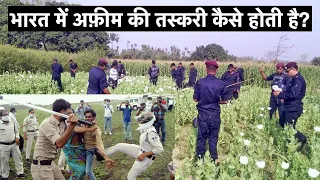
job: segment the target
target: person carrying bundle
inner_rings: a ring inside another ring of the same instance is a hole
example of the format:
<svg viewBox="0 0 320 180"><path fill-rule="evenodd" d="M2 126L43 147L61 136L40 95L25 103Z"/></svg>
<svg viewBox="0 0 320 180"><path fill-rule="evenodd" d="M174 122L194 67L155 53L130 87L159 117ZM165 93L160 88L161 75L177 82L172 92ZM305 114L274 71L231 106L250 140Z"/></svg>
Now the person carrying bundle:
<svg viewBox="0 0 320 180"><path fill-rule="evenodd" d="M266 76L261 66L259 69L259 71L262 77L265 81L272 81L271 84L270 104L270 108L271 108L269 111L270 119L272 119L273 114L275 114L278 108L279 117L280 115L280 118L283 112L284 104L284 103L283 99L277 98L273 93L272 87L276 85L277 87L283 89L281 90L286 91L286 87L287 87L290 81L290 77L287 76L284 72L284 63L278 63L276 66L276 73L270 74L272 75Z"/></svg>

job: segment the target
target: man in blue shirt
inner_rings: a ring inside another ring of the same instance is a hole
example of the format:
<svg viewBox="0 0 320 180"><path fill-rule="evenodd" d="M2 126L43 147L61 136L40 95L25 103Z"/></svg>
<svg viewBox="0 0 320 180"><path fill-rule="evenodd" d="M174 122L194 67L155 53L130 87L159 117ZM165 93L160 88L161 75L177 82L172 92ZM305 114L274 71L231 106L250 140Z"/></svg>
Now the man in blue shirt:
<svg viewBox="0 0 320 180"><path fill-rule="evenodd" d="M302 101L306 93L306 82L303 76L299 73L297 63L295 62L290 62L284 66L284 68L287 73L292 79L286 88L286 91L273 91L274 96L284 100L284 108L282 116L280 116L279 124L283 127L287 124L293 125L293 127L295 130L298 119L303 113L303 103ZM300 132L298 130L295 136L301 144L301 145L298 150L298 151L302 150L303 146L305 145L307 141L307 137L303 134Z"/></svg>
<svg viewBox="0 0 320 180"><path fill-rule="evenodd" d="M70 62L70 71L71 77L75 78L76 72L77 74L78 67L77 63L73 62L73 60L68 61Z"/></svg>
<svg viewBox="0 0 320 180"><path fill-rule="evenodd" d="M133 108L132 107L129 103L128 101L126 102L122 102L120 105L120 110L123 111L123 119L124 129L125 141L129 141L132 145L132 138L131 121L131 113ZM122 105L125 104L125 108L122 108Z"/></svg>
<svg viewBox="0 0 320 180"><path fill-rule="evenodd" d="M238 98L238 94L239 90L238 89L238 85L234 85L234 84L239 82L239 74L234 70L234 66L233 64L229 64L228 66L228 70L222 75L221 80L222 80L227 84L225 85L230 86L227 88L228 92L228 100L232 100L232 98L236 99Z"/></svg>
<svg viewBox="0 0 320 180"><path fill-rule="evenodd" d="M273 86L276 85L284 91L286 91L286 87L289 83L290 81L290 77L285 74L284 71L284 63L278 63L276 66L276 73L274 73L267 77L262 68L259 69L260 73L262 77L265 81L272 81L271 83L271 87ZM280 118L283 112L284 105L282 100L274 96L272 88L271 88L270 101L270 106L271 110L269 111L270 117L270 119L272 119L273 113L274 115L278 108L278 111Z"/></svg>
<svg viewBox="0 0 320 180"><path fill-rule="evenodd" d="M106 70L107 61L104 59L100 59L97 67L94 67L90 70L89 75L87 94L111 94L107 88L109 85L106 78L106 74L104 70Z"/></svg>
<svg viewBox="0 0 320 180"><path fill-rule="evenodd" d="M194 63L191 63L190 65L190 69L189 80L188 85L191 87L193 87L196 82L197 76L197 70L194 66Z"/></svg>
<svg viewBox="0 0 320 180"><path fill-rule="evenodd" d="M52 72L52 79L53 81L58 83L58 86L61 93L63 91L61 79L61 73L63 72L63 68L61 64L57 62L59 61L55 58L54 60L53 58L53 62L51 66Z"/></svg>
<svg viewBox="0 0 320 180"><path fill-rule="evenodd" d="M185 73L185 68L182 64L182 62L179 62L178 67L177 69L181 71L182 75L182 81L186 80L185 79L185 75L184 77Z"/></svg>
<svg viewBox="0 0 320 180"><path fill-rule="evenodd" d="M182 68L176 68L176 67L175 63L172 63L171 66L171 72L172 78L176 84L178 90L181 89L182 89L183 77L183 75Z"/></svg>
<svg viewBox="0 0 320 180"><path fill-rule="evenodd" d="M126 72L124 64L121 63L121 61L118 61L117 65L118 64L117 68L119 75L118 73L119 77L121 77L121 75L125 76L126 74Z"/></svg>
<svg viewBox="0 0 320 180"><path fill-rule="evenodd" d="M194 87L194 93L193 98L195 102L197 102L196 106L198 110L197 124L198 130L196 149L197 154L199 159L203 159L206 151L206 145L208 140L209 144L209 148L211 159L218 165L219 163L217 150L217 146L220 128L221 120L220 115L221 111L220 108L220 104L226 104L228 101L228 91L226 87L226 83L215 76L219 67L216 61L210 60L205 62L206 66L207 76L198 80Z"/></svg>

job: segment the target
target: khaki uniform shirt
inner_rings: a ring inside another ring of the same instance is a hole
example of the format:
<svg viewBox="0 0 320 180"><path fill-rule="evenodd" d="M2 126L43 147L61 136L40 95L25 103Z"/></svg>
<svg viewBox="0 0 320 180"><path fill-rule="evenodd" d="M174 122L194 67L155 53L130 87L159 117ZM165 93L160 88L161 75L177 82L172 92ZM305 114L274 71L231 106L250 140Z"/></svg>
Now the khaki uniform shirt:
<svg viewBox="0 0 320 180"><path fill-rule="evenodd" d="M33 158L37 160L54 160L56 156L58 153L58 148L55 144L55 143L60 137L65 130L66 126L65 121L63 121L59 122L54 116L50 116L52 117L47 118L42 122L40 126L38 139L35 146L34 154Z"/></svg>
<svg viewBox="0 0 320 180"><path fill-rule="evenodd" d="M9 121L8 123L3 123L5 122L0 121L0 142L6 143L10 143L14 141L15 141L15 139L20 137L18 129L16 125L13 121Z"/></svg>
<svg viewBox="0 0 320 180"><path fill-rule="evenodd" d="M151 152L151 151L156 155L157 155L161 154L164 150L161 141L160 143L160 138L158 134L154 133L156 132L156 129L153 127L155 126L152 126L140 135L140 144L141 150L145 151L146 152ZM148 138L147 136L148 134ZM149 141L146 141L147 140Z"/></svg>
<svg viewBox="0 0 320 180"><path fill-rule="evenodd" d="M25 118L23 123L24 127L23 128L23 132L34 131L39 130L39 124L36 117L35 116L32 118L28 116L28 117Z"/></svg>

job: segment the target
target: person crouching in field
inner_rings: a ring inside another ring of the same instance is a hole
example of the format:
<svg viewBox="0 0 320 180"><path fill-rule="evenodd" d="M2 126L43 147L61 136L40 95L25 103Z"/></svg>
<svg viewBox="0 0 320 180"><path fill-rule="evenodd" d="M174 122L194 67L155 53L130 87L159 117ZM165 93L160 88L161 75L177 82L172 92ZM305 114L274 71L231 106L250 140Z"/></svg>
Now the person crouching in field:
<svg viewBox="0 0 320 180"><path fill-rule="evenodd" d="M63 149L63 152L68 165L69 166L70 180L77 179L83 179L86 173L86 152L84 148L84 144L82 140L85 132L93 132L98 128L95 126L91 126L93 127L87 128L80 125L82 124L78 124L75 128L72 134L67 143ZM71 110L67 110L68 115L72 114L74 112Z"/></svg>
<svg viewBox="0 0 320 180"><path fill-rule="evenodd" d="M96 152L98 151L102 156L105 160L107 168L108 167L109 167L110 162L111 164L115 162L107 156L107 155L104 151L104 147L103 142L101 138L101 131L99 127L95 124L91 127L96 129L92 132L85 132L84 135L84 147L86 151L86 174L88 175L89 179L90 180L96 180L96 178L93 172L92 167L93 158ZM96 112L92 110L86 110L85 115L86 121L93 122L95 121L96 116Z"/></svg>
<svg viewBox="0 0 320 180"><path fill-rule="evenodd" d="M156 130L153 125L154 121L155 121L155 117L152 112L144 112L139 115L141 116L136 116L135 119L139 125L138 131L141 133L140 138L140 145L129 144L125 143L120 143L116 145L106 149L106 155L111 156L119 151L128 155L136 159L132 167L127 176L127 180L134 180L145 171L152 165L157 155L161 154L163 151L163 147L160 141L160 137L156 132Z"/></svg>

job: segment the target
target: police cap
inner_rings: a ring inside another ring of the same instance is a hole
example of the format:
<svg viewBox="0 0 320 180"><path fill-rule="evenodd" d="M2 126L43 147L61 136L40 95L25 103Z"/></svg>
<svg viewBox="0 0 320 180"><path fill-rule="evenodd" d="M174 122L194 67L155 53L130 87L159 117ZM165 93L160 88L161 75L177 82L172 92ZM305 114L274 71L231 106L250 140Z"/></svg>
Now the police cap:
<svg viewBox="0 0 320 180"><path fill-rule="evenodd" d="M278 63L276 66L276 68L284 68L285 64L283 63Z"/></svg>
<svg viewBox="0 0 320 180"><path fill-rule="evenodd" d="M219 68L218 63L214 60L207 60L205 63L206 67L214 67Z"/></svg>
<svg viewBox="0 0 320 180"><path fill-rule="evenodd" d="M136 116L134 119L139 123L143 124L148 122L155 118L154 114L151 112L143 112L139 115L141 116Z"/></svg>
<svg viewBox="0 0 320 180"><path fill-rule="evenodd" d="M108 64L106 60L104 59L99 59L98 63L101 64L107 65Z"/></svg>
<svg viewBox="0 0 320 180"><path fill-rule="evenodd" d="M291 62L287 63L284 67L285 70L287 70L297 66L297 63L295 62Z"/></svg>

